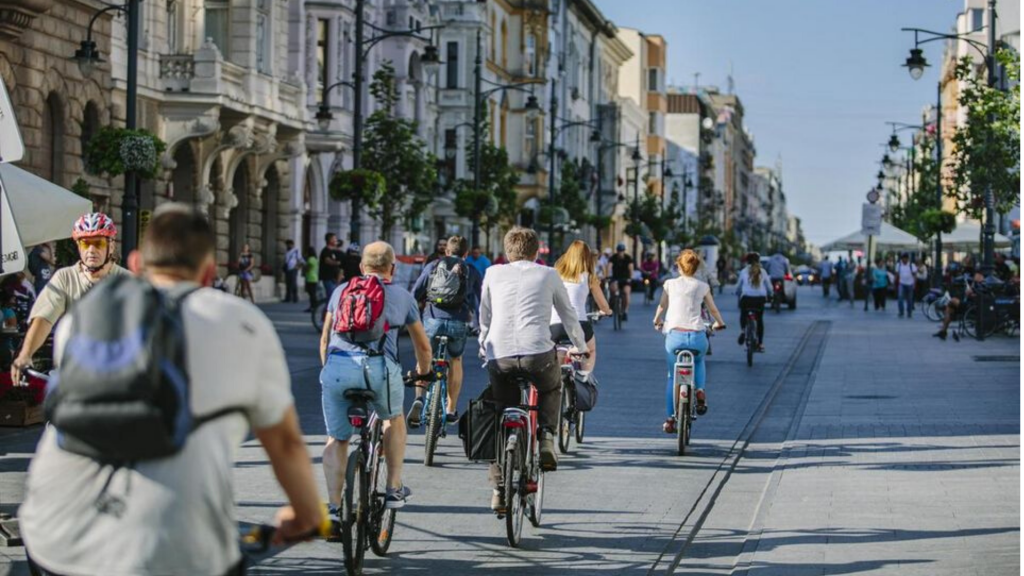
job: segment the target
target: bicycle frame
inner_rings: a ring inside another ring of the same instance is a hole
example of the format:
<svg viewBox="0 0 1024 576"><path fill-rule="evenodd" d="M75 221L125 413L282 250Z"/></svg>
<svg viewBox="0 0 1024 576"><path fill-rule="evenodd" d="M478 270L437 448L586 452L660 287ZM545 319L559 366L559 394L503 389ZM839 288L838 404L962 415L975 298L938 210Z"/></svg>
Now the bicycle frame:
<svg viewBox="0 0 1024 576"><path fill-rule="evenodd" d="M438 336L437 352L432 361L432 371L436 378L435 382L428 386L424 398L423 406L421 409L421 422L425 422L428 410L434 393L440 393L442 402L447 402L447 385L448 371L450 364L447 348L448 344L448 336ZM443 409L441 416L442 431L447 422L447 410Z"/></svg>
<svg viewBox="0 0 1024 576"><path fill-rule="evenodd" d="M695 359L692 351L683 349L677 352L673 374L674 380L675 413L677 430L677 455L685 455L686 446L689 444L692 421L696 418L695 411L694 385Z"/></svg>

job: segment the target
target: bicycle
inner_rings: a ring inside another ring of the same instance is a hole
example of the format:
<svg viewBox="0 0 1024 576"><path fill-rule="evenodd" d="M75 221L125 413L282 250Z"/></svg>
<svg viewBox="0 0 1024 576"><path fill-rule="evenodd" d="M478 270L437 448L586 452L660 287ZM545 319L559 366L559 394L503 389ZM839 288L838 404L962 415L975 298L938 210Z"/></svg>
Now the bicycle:
<svg viewBox="0 0 1024 576"><path fill-rule="evenodd" d="M648 273L644 273L644 305L652 305L654 301L654 294L657 288L657 280L653 279Z"/></svg>
<svg viewBox="0 0 1024 576"><path fill-rule="evenodd" d="M421 422L425 422L424 463L427 467L433 465L434 455L439 439L446 436L447 416L446 403L448 395L448 370L449 366L448 343L448 336L437 336L436 352L432 361L431 371L434 379L427 388L420 418Z"/></svg>
<svg viewBox="0 0 1024 576"><path fill-rule="evenodd" d="M753 363L754 354L758 351L760 343L757 337L757 313L753 310L748 309L746 312L747 321L745 331L746 358L748 367L752 367Z"/></svg>
<svg viewBox="0 0 1024 576"><path fill-rule="evenodd" d="M693 422L697 419L696 403L694 400L694 373L695 367L694 350L684 349L677 350L674 371L674 385L673 392L675 400L675 411L677 443L677 455L685 456L686 448L690 443ZM713 325L705 324L705 330L710 338L714 331ZM718 330L725 329L722 325Z"/></svg>
<svg viewBox="0 0 1024 576"><path fill-rule="evenodd" d="M537 437L538 425L537 421L538 395L536 389L525 376L518 376L517 381L520 388L520 405L505 408L498 423L501 431L501 449L498 453L497 465L501 474L502 500L503 509L497 516L505 520L507 541L512 548L518 547L520 543L524 517L528 517L534 528L541 525L544 483L544 473L540 466L539 442Z"/></svg>
<svg viewBox="0 0 1024 576"><path fill-rule="evenodd" d="M314 327L317 333L322 333L327 311L327 301L324 300L311 309L311 319Z"/></svg>
<svg viewBox="0 0 1024 576"><path fill-rule="evenodd" d="M348 411L349 422L359 435L350 446L340 518L345 567L349 576L356 576L361 573L365 552L368 546L378 557L385 556L391 544L397 511L386 507L387 477L387 462L383 455L383 422L370 407L377 395L374 391L362 388L354 388L345 391L343 396L351 402ZM402 380L407 387L417 387L416 381L428 381L434 378L432 374L422 375L412 375Z"/></svg>
<svg viewBox="0 0 1024 576"><path fill-rule="evenodd" d="M588 356L586 352L575 354L570 353L570 343L559 342L556 348L559 357L564 359L561 366L562 378L561 399L560 403L558 429L558 446L561 453L568 454L572 438L575 437L577 444L582 444L584 438L586 413L577 409L576 404L576 393L575 382L576 374L582 371L582 366L580 360ZM588 313L587 317L592 323L596 323L602 315L598 313Z"/></svg>
<svg viewBox="0 0 1024 576"><path fill-rule="evenodd" d="M621 286L617 286L616 290L613 291L611 302L611 306L613 311L613 330L617 331L622 329L623 301L623 289ZM612 282L617 282L616 280L612 280Z"/></svg>
<svg viewBox="0 0 1024 576"><path fill-rule="evenodd" d="M781 313L781 307L784 296L784 284L782 280L772 280L773 291L772 304L772 309L776 314Z"/></svg>

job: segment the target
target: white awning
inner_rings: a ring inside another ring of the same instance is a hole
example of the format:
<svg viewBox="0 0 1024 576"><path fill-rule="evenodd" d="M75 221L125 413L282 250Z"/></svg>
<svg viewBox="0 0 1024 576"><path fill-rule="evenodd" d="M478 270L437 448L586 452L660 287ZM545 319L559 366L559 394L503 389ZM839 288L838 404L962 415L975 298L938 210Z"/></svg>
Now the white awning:
<svg viewBox="0 0 1024 576"><path fill-rule="evenodd" d="M9 163L0 164L0 190L3 196L0 207L4 212L2 222L2 252L4 260L4 273L12 273L25 269L25 247L70 237L73 225L77 218L92 209L91 201ZM8 220L8 213L13 216L13 220ZM10 230L12 221L14 230Z"/></svg>
<svg viewBox="0 0 1024 576"><path fill-rule="evenodd" d="M951 233L947 235L944 234L942 240L944 250L963 251L981 251L980 237L981 231L981 225L975 221L958 222L956 229ZM1011 239L1001 234L995 233L994 248L1008 248L1012 246Z"/></svg>
<svg viewBox="0 0 1024 576"><path fill-rule="evenodd" d="M896 227L889 223L883 221L881 225L881 234L875 237L875 247L882 250L918 250L925 246L913 235ZM867 237L858 230L839 239L825 245L821 248L822 252L858 250L866 250L867 242Z"/></svg>

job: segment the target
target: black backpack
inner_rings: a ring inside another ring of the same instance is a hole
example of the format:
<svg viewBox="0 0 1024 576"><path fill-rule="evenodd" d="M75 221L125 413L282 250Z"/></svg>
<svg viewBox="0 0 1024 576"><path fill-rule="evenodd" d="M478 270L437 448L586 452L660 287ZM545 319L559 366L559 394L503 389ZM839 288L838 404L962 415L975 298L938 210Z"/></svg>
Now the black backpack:
<svg viewBox="0 0 1024 576"><path fill-rule="evenodd" d="M456 309L462 306L466 299L468 280L468 265L460 258L452 256L447 256L438 260L435 268L431 275L427 286L426 299L428 303L443 309Z"/></svg>
<svg viewBox="0 0 1024 576"><path fill-rule="evenodd" d="M195 290L194 285L178 287L166 292L141 279L125 274L104 279L71 309L72 327L47 393L45 408L48 419L57 428L59 445L65 450L104 462L129 463L171 456L182 449L190 433L204 423L242 408L229 408L201 417L192 415L190 404L190 382L186 361L185 333L180 308L182 301Z"/></svg>

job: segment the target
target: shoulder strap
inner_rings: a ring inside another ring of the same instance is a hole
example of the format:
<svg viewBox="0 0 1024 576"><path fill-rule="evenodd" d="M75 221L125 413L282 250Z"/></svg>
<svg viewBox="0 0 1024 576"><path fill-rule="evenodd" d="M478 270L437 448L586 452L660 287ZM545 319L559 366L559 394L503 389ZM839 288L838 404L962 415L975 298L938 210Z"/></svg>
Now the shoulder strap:
<svg viewBox="0 0 1024 576"><path fill-rule="evenodd" d="M230 407L225 407L208 414L201 416L197 416L193 418L192 427L193 432L203 425L209 422L234 413L246 413L246 408L239 406L228 406Z"/></svg>

